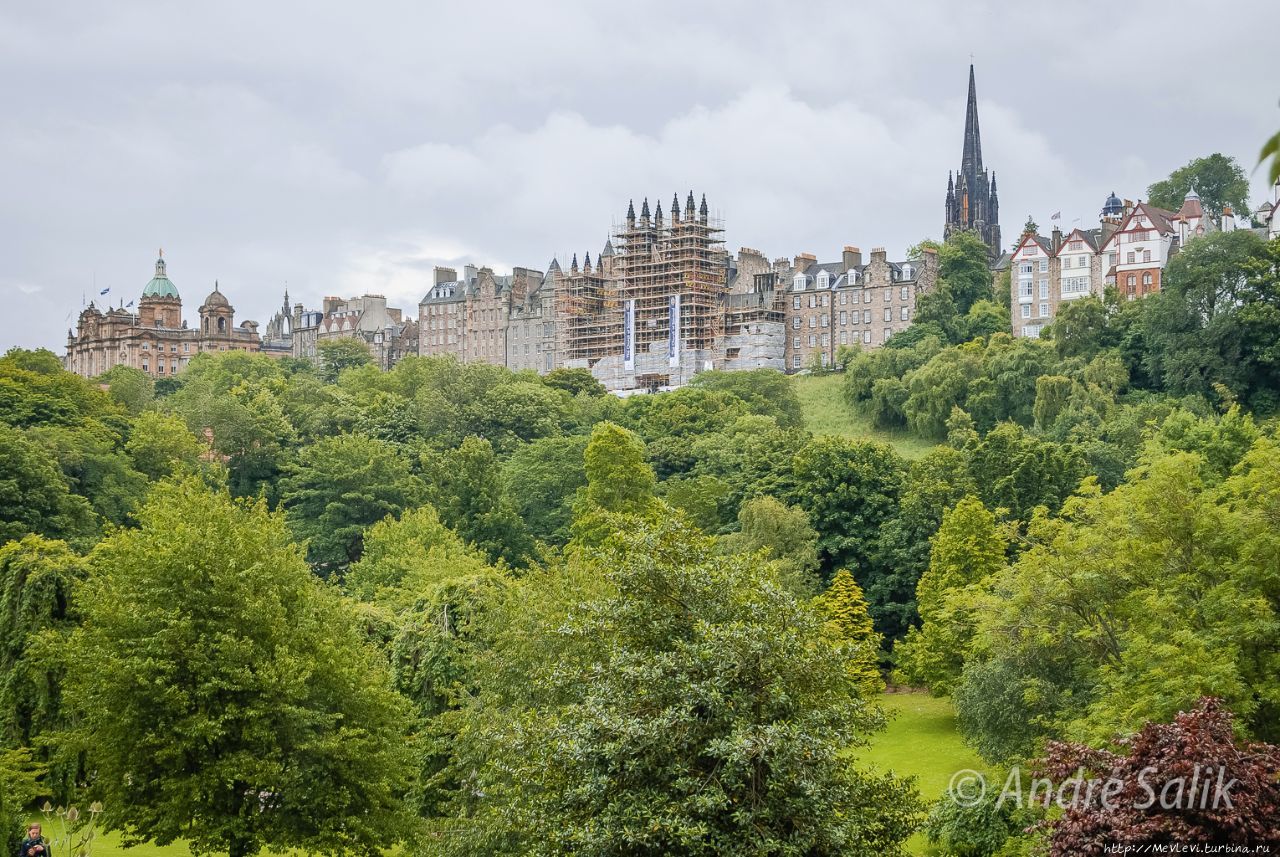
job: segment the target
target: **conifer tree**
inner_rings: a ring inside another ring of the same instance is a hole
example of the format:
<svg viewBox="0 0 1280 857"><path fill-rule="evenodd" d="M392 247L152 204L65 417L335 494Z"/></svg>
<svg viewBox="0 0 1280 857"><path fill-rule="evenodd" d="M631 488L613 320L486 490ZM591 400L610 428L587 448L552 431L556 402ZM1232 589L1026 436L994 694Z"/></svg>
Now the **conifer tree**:
<svg viewBox="0 0 1280 857"><path fill-rule="evenodd" d="M834 577L828 589L815 599L815 605L831 630L842 640L852 644L857 654L848 663L857 683L869 693L883 692L884 684L876 665L883 636L874 631L867 601L861 588L847 569L841 569Z"/></svg>

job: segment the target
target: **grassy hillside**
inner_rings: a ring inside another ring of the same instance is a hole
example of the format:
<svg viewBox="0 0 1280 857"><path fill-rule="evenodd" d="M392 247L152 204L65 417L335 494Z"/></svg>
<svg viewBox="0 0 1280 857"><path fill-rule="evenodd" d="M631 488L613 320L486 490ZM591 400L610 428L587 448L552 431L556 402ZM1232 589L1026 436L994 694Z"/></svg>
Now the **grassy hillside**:
<svg viewBox="0 0 1280 857"><path fill-rule="evenodd" d="M934 446L932 442L919 439L906 433L888 432L874 428L869 421L853 411L843 399L842 390L844 376L840 374L794 376L793 381L804 412L806 427L815 434L830 434L859 439L872 439L890 443L904 458L913 459L921 456Z"/></svg>

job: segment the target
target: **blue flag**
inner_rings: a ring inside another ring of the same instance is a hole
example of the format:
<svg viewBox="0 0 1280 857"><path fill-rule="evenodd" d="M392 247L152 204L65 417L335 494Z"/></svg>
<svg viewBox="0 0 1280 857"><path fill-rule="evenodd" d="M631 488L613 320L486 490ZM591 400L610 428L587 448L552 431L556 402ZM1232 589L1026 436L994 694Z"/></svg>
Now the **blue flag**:
<svg viewBox="0 0 1280 857"><path fill-rule="evenodd" d="M106 287L108 288L105 288L100 291L100 295L105 295L109 293L110 289L110 287Z"/></svg>
<svg viewBox="0 0 1280 857"><path fill-rule="evenodd" d="M134 305L134 301L130 300L127 305L126 303L126 308L133 307Z"/></svg>

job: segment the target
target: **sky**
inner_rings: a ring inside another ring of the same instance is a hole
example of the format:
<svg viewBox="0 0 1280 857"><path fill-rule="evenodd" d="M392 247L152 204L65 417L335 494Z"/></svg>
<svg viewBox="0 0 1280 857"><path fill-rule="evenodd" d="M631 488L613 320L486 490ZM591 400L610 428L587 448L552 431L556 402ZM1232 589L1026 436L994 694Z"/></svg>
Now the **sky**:
<svg viewBox="0 0 1280 857"><path fill-rule="evenodd" d="M217 281L243 319L266 323L284 297L317 308L323 296L377 293L415 313L436 265L489 265L499 274L599 250L632 198L664 202L694 190L724 222L727 247L753 247L774 258L806 252L834 261L844 246L886 247L895 259L923 237L941 237L947 172L959 167L969 62L975 63L984 163L998 175L1003 233L1009 244L1029 214L1042 225L1092 226L1108 193L1142 199L1147 186L1194 158L1218 151L1236 157L1251 176L1254 208L1268 197L1256 152L1280 126L1280 2L993 3L926 0L893 3L563 2L347 2L0 2L0 346L47 347L60 354L83 301L135 301L161 247L189 320Z"/></svg>

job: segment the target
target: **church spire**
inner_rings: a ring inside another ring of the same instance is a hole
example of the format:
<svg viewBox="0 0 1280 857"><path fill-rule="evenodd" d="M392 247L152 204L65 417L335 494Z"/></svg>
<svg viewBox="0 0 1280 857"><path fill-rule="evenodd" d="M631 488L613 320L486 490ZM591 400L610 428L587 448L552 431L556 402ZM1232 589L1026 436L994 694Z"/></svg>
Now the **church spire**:
<svg viewBox="0 0 1280 857"><path fill-rule="evenodd" d="M982 160L980 134L976 96L976 88L974 67L971 63L969 71L968 95L961 171L972 178L982 171Z"/></svg>

